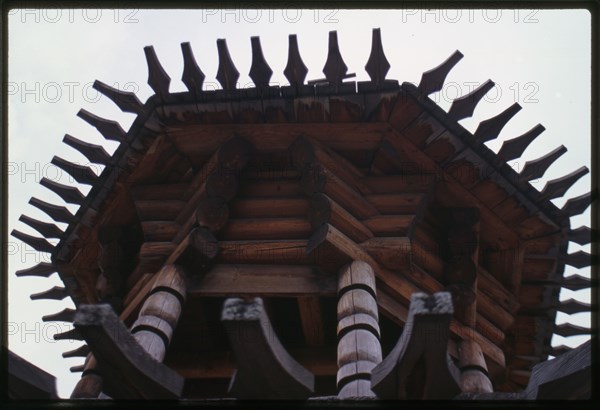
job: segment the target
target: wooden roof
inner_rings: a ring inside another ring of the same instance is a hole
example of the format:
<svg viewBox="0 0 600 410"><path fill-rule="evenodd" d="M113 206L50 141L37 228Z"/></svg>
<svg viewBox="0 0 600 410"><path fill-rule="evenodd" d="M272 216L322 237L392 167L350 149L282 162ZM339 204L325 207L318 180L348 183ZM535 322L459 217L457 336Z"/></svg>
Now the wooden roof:
<svg viewBox="0 0 600 410"><path fill-rule="evenodd" d="M490 82L455 101L446 113L427 96L441 89L446 75L463 56L457 51L439 66L423 74L419 86L385 79L389 65L382 50L379 30L374 30L372 52L366 67L371 82L346 82L347 70L337 46L337 33L330 33L328 58L323 70L327 78L305 84L306 73L295 36L290 36L289 60L285 72L289 87L269 87L271 72L261 52L259 38L252 38L253 60L250 75L257 87L243 90L234 88L238 75L224 40L218 40L219 68L217 77L223 90L202 91L204 75L194 60L189 43L183 43L185 93L169 93L170 77L161 66L151 46L145 48L153 94L143 105L134 94L113 89L97 80L93 87L116 103L123 111L138 114L127 133L115 122L81 110L78 115L107 138L121 143L112 156L101 148L67 135L63 141L106 169L97 177L90 169L55 157L52 162L69 172L78 182L93 185L87 197L70 187L45 179L40 182L68 202L81 205L75 216L65 208L33 198L30 203L46 212L53 220L70 223L64 233L54 225L23 216L21 220L47 237L59 237L57 246L14 230L13 235L52 257L52 264L43 263L16 274L46 276L57 271L66 289L55 288L35 298L69 295L76 304L99 302L95 284L101 271L119 270L123 284L112 283L121 297L115 305L123 322L130 325L153 282L152 274L181 256L191 231L198 226L195 210L210 190L228 198L224 225L217 227L218 252L214 268L191 284L190 302L202 310L214 309L213 302L199 297L217 298L240 293L279 297L270 303L283 306L290 297L299 299L300 328L304 327L305 344L297 347L299 356L316 339L336 338L332 335L310 335L310 326L301 322L310 309L329 310L327 299L335 296L335 286L327 272L355 256L372 262L379 282L379 308L392 323L404 324L411 293L418 291L435 292L449 286L439 249L445 247L443 209L458 207L479 208L479 229L477 318L473 329L455 318L450 325L453 340L468 338L480 342L497 389L515 391L527 385L530 366L547 358L553 332L565 335L587 332L572 326L555 327L556 310L575 312L591 308L578 302L561 304L558 297L561 286L578 289L592 285L582 277L563 278L565 263L579 268L591 264L590 255L583 252L567 254L567 242L590 243L590 228L571 229L569 217L583 212L591 202L591 194L570 199L560 210L549 200L564 195L570 186L589 170L583 167L537 191L527 182L542 175L564 148L528 163L519 174L505 162L518 157L544 129L539 124L522 136L505 142L497 154L485 146L521 107L517 103L482 123L473 134L456 122L471 115L478 102L494 84ZM293 282L281 282L246 264L283 266L294 271ZM218 174L224 158L239 162L243 152L245 170L233 179ZM331 374L314 355L332 355L324 350L307 356L306 362L315 361L315 373ZM223 357L217 370L207 365L206 372L227 373L232 360ZM184 369L186 356L167 356L166 363ZM73 311L48 316L46 320L70 320ZM307 155L317 158L318 166L307 170L303 167ZM103 257L118 252L118 266L112 266ZM179 340L185 340L186 317L182 317ZM328 218L320 219L316 206L329 210ZM324 193L322 197L309 199L307 191ZM206 331L217 332L215 324L206 323ZM314 303L314 296L322 298L323 306ZM247 282L237 281L242 270ZM77 337L70 333L56 338Z"/></svg>

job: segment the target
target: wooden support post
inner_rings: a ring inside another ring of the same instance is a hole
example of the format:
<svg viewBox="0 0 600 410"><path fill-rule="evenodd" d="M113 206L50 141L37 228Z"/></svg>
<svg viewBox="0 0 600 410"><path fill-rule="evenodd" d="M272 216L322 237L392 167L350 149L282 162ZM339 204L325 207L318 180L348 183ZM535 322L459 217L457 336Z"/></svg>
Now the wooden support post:
<svg viewBox="0 0 600 410"><path fill-rule="evenodd" d="M225 328L235 355L237 368L230 383L229 391L234 397L242 399L306 399L314 391L314 376L289 355L277 337L266 313L261 298L255 298L248 302L238 298L230 298L225 301L223 308L221 319Z"/></svg>
<svg viewBox="0 0 600 410"><path fill-rule="evenodd" d="M186 279L182 268L176 265L167 265L158 273L159 277L142 307L138 318L131 328L135 338L140 345L151 357L160 362L162 361L181 312L186 295Z"/></svg>
<svg viewBox="0 0 600 410"><path fill-rule="evenodd" d="M380 363L382 358L378 320L378 312L375 285L375 275L371 266L363 261L355 261L340 270L338 282L338 292L339 300L337 308L338 361L337 386L339 398L346 399L353 397L377 397L370 387L370 377L372 369Z"/></svg>
<svg viewBox="0 0 600 410"><path fill-rule="evenodd" d="M451 295L447 292L439 292L430 296L423 293L412 294L408 317L402 333L396 345L387 357L378 366L373 369L371 379L371 388L382 399L451 399L460 392L459 383L459 371L450 358L447 351L450 323L453 312Z"/></svg>
<svg viewBox="0 0 600 410"><path fill-rule="evenodd" d="M493 392L493 388L487 372L487 366L481 348L478 343L472 340L463 340L458 344L459 362L461 373L461 391L471 393L486 393Z"/></svg>
<svg viewBox="0 0 600 410"><path fill-rule="evenodd" d="M103 312L100 318L94 318L87 314L80 315L80 322L75 316L75 327L85 332L87 328L92 333L87 333L93 342L86 338L93 354L88 355L82 377L71 394L71 398L96 398L105 388L111 397L118 398L123 394L134 394L128 388L124 390L114 385L120 383L121 379L112 377L112 373L122 365L129 369L137 365L144 366L147 359L132 350L139 349L150 358L158 362L162 361L179 317L186 294L186 281L183 269L176 265L167 265L157 273L148 297L143 305L138 318L131 328L129 335L119 336L124 326L105 305L91 305L88 310L96 307ZM103 346L103 344L115 340L119 346L123 337L131 342L123 342L121 348L131 350L121 354L132 357L133 363L115 363L114 358L122 353L110 353L114 346ZM167 387L171 392L158 392L157 396L172 394L182 387L182 381L176 381L174 385ZM95 356L100 348L100 355L106 359L107 363L97 362ZM109 333L115 332L107 336L103 334L105 330ZM146 394L152 396L149 389ZM132 372L140 371L139 367ZM152 379L154 375L146 375ZM110 378L105 374L110 372Z"/></svg>

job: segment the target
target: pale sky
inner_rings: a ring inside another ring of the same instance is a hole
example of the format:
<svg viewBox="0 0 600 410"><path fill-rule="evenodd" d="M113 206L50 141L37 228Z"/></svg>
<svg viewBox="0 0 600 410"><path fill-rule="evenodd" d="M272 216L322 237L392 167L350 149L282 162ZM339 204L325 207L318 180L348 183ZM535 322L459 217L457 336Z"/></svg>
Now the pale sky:
<svg viewBox="0 0 600 410"><path fill-rule="evenodd" d="M381 28L384 49L391 66L387 79L418 83L422 73L440 64L458 48L465 56L451 71L441 92L429 96L446 111L455 97L463 95L490 78L497 84L478 105L473 117L460 123L473 132L481 121L496 115L517 101L523 108L505 127L498 138L485 144L496 152L504 140L516 138L540 122L546 129L511 166L520 170L526 161L538 158L562 144L568 149L533 186L541 191L547 180L561 177L585 164L590 167L591 14L583 10L171 10L11 10L8 31L9 60L8 69L9 164L8 233L14 229L37 236L37 232L17 220L21 214L52 223L48 216L27 203L32 196L63 206L62 200L38 183L42 176L77 187L86 195L90 186L78 184L64 172L50 164L53 154L79 164L87 164L85 157L61 142L65 133L85 141L102 145L111 154L118 144L105 140L95 129L76 116L80 108L118 122L127 131L135 115L122 113L113 103L90 88L96 78L114 87L136 92L142 103L153 93L148 85L143 46L153 45L163 67L171 77L171 92L187 91L180 79L183 66L180 43L190 42L197 61L206 76L206 87L220 88L215 78L218 64L216 40L225 37L232 58L240 74L240 87L248 87L251 58L250 36L260 36L264 55L273 71L272 83L287 84L282 72L287 62L288 34L297 34L301 56L309 71L307 80L323 78L322 69L326 61L329 30L337 30L340 49L349 73L356 73L358 82L370 79L363 68L370 54L372 28ZM40 317L74 305L69 301L31 301L28 296L62 284L56 273L46 278L15 278L14 272L48 259L9 235L8 244L9 349L57 377L59 396L68 398L81 373L70 374L69 367L83 363L83 358L62 359L61 353L78 347L82 342L52 340L53 333L70 329L64 322L44 323ZM564 196L553 201L560 208L567 199L590 191L590 174L580 179ZM570 316L559 313L556 320L590 326L589 312ZM575 298L589 303L590 290L574 292L564 289L560 299ZM580 345L587 337L554 337L553 345ZM590 224L590 209L571 220L572 228ZM565 276L574 273L590 276L589 268L578 270L567 265ZM568 252L591 248L571 243ZM66 204L73 213L78 207ZM99 173L103 167L91 165Z"/></svg>

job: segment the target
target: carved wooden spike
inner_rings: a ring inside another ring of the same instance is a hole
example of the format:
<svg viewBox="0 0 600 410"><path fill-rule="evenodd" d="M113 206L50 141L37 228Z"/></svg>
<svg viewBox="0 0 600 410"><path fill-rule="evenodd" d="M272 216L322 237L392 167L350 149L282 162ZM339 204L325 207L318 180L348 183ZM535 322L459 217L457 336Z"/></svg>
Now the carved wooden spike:
<svg viewBox="0 0 600 410"><path fill-rule="evenodd" d="M525 150L537 136L538 136L546 129L540 124L538 124L529 131L518 137L510 140L504 141L500 149L497 154L498 157L504 161L509 161L520 157Z"/></svg>
<svg viewBox="0 0 600 410"><path fill-rule="evenodd" d="M563 278L561 282L561 286L570 290L575 291L592 287L593 285L591 279L577 274L574 274L567 277Z"/></svg>
<svg viewBox="0 0 600 410"><path fill-rule="evenodd" d="M592 229L586 226L582 226L574 230L569 230L568 235L568 239L581 245L589 244L592 240Z"/></svg>
<svg viewBox="0 0 600 410"><path fill-rule="evenodd" d="M66 207L54 205L41 200L34 197L32 197L28 203L36 207L44 212L56 221L59 222L70 223L75 221L75 217Z"/></svg>
<svg viewBox="0 0 600 410"><path fill-rule="evenodd" d="M56 272L56 270L51 263L44 262L40 262L40 263L30 268L20 270L15 273L17 277L28 276L49 277L52 273Z"/></svg>
<svg viewBox="0 0 600 410"><path fill-rule="evenodd" d="M155 93L163 99L169 95L170 78L160 63L154 50L153 46L145 46L144 51L148 68L148 83Z"/></svg>
<svg viewBox="0 0 600 410"><path fill-rule="evenodd" d="M564 345L558 345L560 346L555 346L551 348L551 355L556 357L568 352L572 350L574 348Z"/></svg>
<svg viewBox="0 0 600 410"><path fill-rule="evenodd" d="M565 313L570 315L576 313L587 312L591 312L592 308L591 304L578 301L571 298L562 302L558 305L557 310Z"/></svg>
<svg viewBox="0 0 600 410"><path fill-rule="evenodd" d="M64 232L55 225L54 224L42 222L33 218L31 218L25 215L21 215L18 221L21 221L33 228L47 238L60 238Z"/></svg>
<svg viewBox="0 0 600 410"><path fill-rule="evenodd" d="M76 311L72 309L68 308L66 308L61 311L54 314L46 315L42 317L43 322L56 321L72 322Z"/></svg>
<svg viewBox="0 0 600 410"><path fill-rule="evenodd" d="M561 209L562 213L570 217L583 213L590 205L592 201L592 197L591 192L587 193L574 198L570 198L564 205Z"/></svg>
<svg viewBox="0 0 600 410"><path fill-rule="evenodd" d="M73 373L83 372L85 369L85 364L80 364L82 365L78 365L70 367L70 372Z"/></svg>
<svg viewBox="0 0 600 410"><path fill-rule="evenodd" d="M56 340L77 340L82 341L84 340L83 336L79 331L79 330L75 328L68 331L54 334L53 339Z"/></svg>
<svg viewBox="0 0 600 410"><path fill-rule="evenodd" d="M126 140L126 133L119 124L118 122L106 119L95 115L91 113L84 109L80 109L77 115L88 123L96 128L102 135L105 139L109 140L113 140L118 142L122 142Z"/></svg>
<svg viewBox="0 0 600 410"><path fill-rule="evenodd" d="M480 123L474 134L475 138L482 143L497 138L502 129L513 116L523 108L517 103L515 103L501 113L491 118Z"/></svg>
<svg viewBox="0 0 600 410"><path fill-rule="evenodd" d="M551 152L535 160L526 162L522 170L519 175L519 178L524 181L529 181L533 179L536 179L542 176L550 166L555 161L566 152L567 152L567 148L562 145Z"/></svg>
<svg viewBox="0 0 600 410"><path fill-rule="evenodd" d="M566 337L578 335L583 335L592 333L590 328L574 325L570 323L562 323L564 324L557 325L554 333L561 336Z"/></svg>
<svg viewBox="0 0 600 410"><path fill-rule="evenodd" d="M198 65L195 59L189 42L185 42L181 44L182 54L183 52L184 67L182 77L183 82L191 93L195 93L196 97L202 93L202 86L206 76L204 74Z"/></svg>
<svg viewBox="0 0 600 410"><path fill-rule="evenodd" d="M266 61L262 49L260 42L260 38L256 36L251 37L252 57L252 62L249 74L250 77L253 81L256 87L263 90L269 87L269 82L273 72Z"/></svg>
<svg viewBox="0 0 600 410"><path fill-rule="evenodd" d="M98 363L109 363L112 374L104 375L102 390L111 397L127 399L176 399L180 397L183 390L184 379L168 367L152 358L140 345L136 340L134 336L117 316L112 308L105 303L95 305L80 305L75 315L74 330L80 333L85 339ZM127 395L123 394L122 374L130 386L127 390Z"/></svg>
<svg viewBox="0 0 600 410"><path fill-rule="evenodd" d="M86 357L90 353L90 349L88 345L84 344L78 348L73 350L62 353L62 357L64 358L79 357Z"/></svg>
<svg viewBox="0 0 600 410"><path fill-rule="evenodd" d="M460 392L460 373L448 355L447 349L450 321L453 313L452 298L449 292L439 292L430 296L423 293L414 293L411 298L408 317L399 340L391 352L378 366L374 368L371 377L371 387L379 398L386 399L410 398L437 399L451 398ZM417 394L409 388L411 376L417 365L424 371L424 380L417 380L418 385L422 386L422 395ZM421 359L425 363L418 364Z"/></svg>
<svg viewBox="0 0 600 410"><path fill-rule="evenodd" d="M237 398L246 399L306 399L314 391L314 376L291 357L273 332L273 328L264 310L262 299L256 298L249 302L236 298L226 299L223 308L221 318L236 358L237 369L230 384L229 393Z"/></svg>
<svg viewBox="0 0 600 410"><path fill-rule="evenodd" d="M43 177L39 184L49 189L55 193L65 201L65 202L80 205L84 202L85 196L76 188L69 186L64 185L50 180L45 177Z"/></svg>
<svg viewBox="0 0 600 410"><path fill-rule="evenodd" d="M217 44L219 60L219 64L216 78L219 82L224 90L235 90L238 78L239 78L239 73L232 60L225 39L218 39Z"/></svg>
<svg viewBox="0 0 600 410"><path fill-rule="evenodd" d="M96 79L92 87L107 97L117 105L122 111L137 114L141 114L146 111L144 105L133 92L119 90L108 85Z"/></svg>
<svg viewBox="0 0 600 410"><path fill-rule="evenodd" d="M30 295L31 300L43 300L41 299L50 300L62 300L66 297L69 296L66 290L66 288L62 287L55 286L50 289L46 291Z"/></svg>
<svg viewBox="0 0 600 410"><path fill-rule="evenodd" d="M428 95L442 89L445 79L452 68L463 58L463 54L460 51L456 50L451 56L438 66L430 70L423 73L418 89L423 95Z"/></svg>
<svg viewBox="0 0 600 410"><path fill-rule="evenodd" d="M456 121L470 117L471 117L477 105L489 90L495 86L495 83L491 80L487 80L487 81L468 94L454 100L448 112L448 117Z"/></svg>
<svg viewBox="0 0 600 410"><path fill-rule="evenodd" d="M34 249L41 252L45 252L52 253L54 249L54 246L44 239L35 237L29 235L16 230L12 230L11 235L32 247Z"/></svg>
<svg viewBox="0 0 600 410"><path fill-rule="evenodd" d="M564 262L567 264L577 268L581 268L589 266L592 264L592 255L582 250L564 256Z"/></svg>
<svg viewBox="0 0 600 410"><path fill-rule="evenodd" d="M389 70L390 65L384 53L381 37L381 30L378 28L372 30L372 43L370 56L365 66L365 69L370 77L372 82L379 86L383 85L386 76Z"/></svg>
<svg viewBox="0 0 600 410"><path fill-rule="evenodd" d="M584 166L563 177L552 180L547 182L544 188L541 192L542 197L546 199L551 199L563 196L570 187L582 177L588 173L589 173L589 169L585 166Z"/></svg>
<svg viewBox="0 0 600 410"><path fill-rule="evenodd" d="M297 40L297 36L294 34L289 36L289 43L287 64L284 70L284 74L286 78L292 86L298 86L303 85L308 71L308 69L303 62L300 54Z"/></svg>
<svg viewBox="0 0 600 410"><path fill-rule="evenodd" d="M70 175L78 182L83 184L94 185L98 178L98 177L89 167L76 164L70 162L58 156L54 156L51 162L53 164L67 172Z"/></svg>
<svg viewBox="0 0 600 410"><path fill-rule="evenodd" d="M348 68L344 62L339 49L337 35L337 31L329 31L329 45L327 61L323 69L323 72L330 85L341 85L344 78L345 78Z"/></svg>
<svg viewBox="0 0 600 410"><path fill-rule="evenodd" d="M63 139L64 143L74 148L82 154L92 163L96 163L106 165L111 162L111 156L106 152L102 146L88 143L75 138L68 134L66 134Z"/></svg>

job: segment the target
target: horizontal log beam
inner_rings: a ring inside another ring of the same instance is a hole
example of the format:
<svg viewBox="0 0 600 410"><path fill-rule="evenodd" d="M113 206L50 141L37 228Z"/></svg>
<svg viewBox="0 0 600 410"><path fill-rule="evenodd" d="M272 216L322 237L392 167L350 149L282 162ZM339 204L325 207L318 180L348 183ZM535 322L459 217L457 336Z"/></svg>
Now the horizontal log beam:
<svg viewBox="0 0 600 410"><path fill-rule="evenodd" d="M187 293L192 297L211 297L232 296L295 297L312 295L321 296L334 296L336 292L336 278L332 275L322 272L316 268L308 266L286 265L225 265L219 264L214 266L202 276L196 275L191 277Z"/></svg>
<svg viewBox="0 0 600 410"><path fill-rule="evenodd" d="M301 239L306 238L310 235L311 227L309 221L305 218L236 218L229 220L222 230L219 236L225 240L253 240L276 239Z"/></svg>

